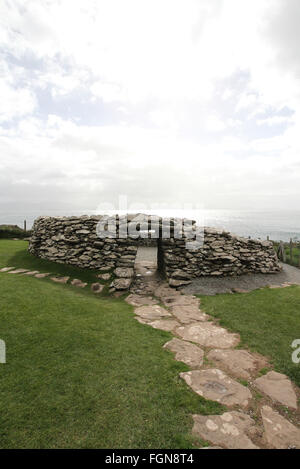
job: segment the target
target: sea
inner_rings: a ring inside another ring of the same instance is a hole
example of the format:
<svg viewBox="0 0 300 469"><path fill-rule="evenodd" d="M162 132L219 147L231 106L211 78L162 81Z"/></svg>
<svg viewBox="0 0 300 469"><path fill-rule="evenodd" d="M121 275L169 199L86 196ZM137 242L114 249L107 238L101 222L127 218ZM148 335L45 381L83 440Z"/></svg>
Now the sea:
<svg viewBox="0 0 300 469"><path fill-rule="evenodd" d="M166 209L162 210L148 211L147 213L159 215L165 217L170 217L191 218L197 221L197 224L201 226L208 226L226 230L241 236L249 237L264 240L268 238L275 241L288 241L292 238L295 241L300 241L300 211L291 210L267 211L214 210L205 209L197 210L185 210ZM95 214L94 210L75 211L63 212L59 210L52 210L44 213L40 212L26 212L22 214L12 213L0 213L0 224L10 224L17 225L23 228L24 224L24 219L26 219L27 229L31 229L34 219L40 216L59 216L90 215Z"/></svg>

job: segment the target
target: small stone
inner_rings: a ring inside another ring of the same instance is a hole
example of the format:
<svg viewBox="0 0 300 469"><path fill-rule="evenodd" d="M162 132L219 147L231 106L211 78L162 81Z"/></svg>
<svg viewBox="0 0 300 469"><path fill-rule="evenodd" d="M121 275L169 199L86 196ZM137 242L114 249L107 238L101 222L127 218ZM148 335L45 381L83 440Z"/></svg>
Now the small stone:
<svg viewBox="0 0 300 469"><path fill-rule="evenodd" d="M16 274L28 272L28 269L24 269L20 268L20 269L13 270L8 272L8 273L12 274Z"/></svg>
<svg viewBox="0 0 300 469"><path fill-rule="evenodd" d="M98 277L99 278L105 281L109 280L111 278L111 274L109 273L102 273L104 274L99 274Z"/></svg>
<svg viewBox="0 0 300 469"><path fill-rule="evenodd" d="M133 306L152 305L159 303L157 302L159 301L153 298L154 297L147 296L143 296L134 294L130 294L125 300L127 303Z"/></svg>
<svg viewBox="0 0 300 469"><path fill-rule="evenodd" d="M204 398L212 400L228 406L239 405L246 407L248 404L252 396L248 388L237 382L229 377L219 369L207 369L205 370L196 370L180 373L180 377L184 379L189 386L199 395L204 397Z"/></svg>
<svg viewBox="0 0 300 469"><path fill-rule="evenodd" d="M137 315L145 319L152 321L157 319L161 319L163 317L170 317L171 315L167 310L158 305L153 305L149 306L141 306L135 309L134 312Z"/></svg>
<svg viewBox="0 0 300 469"><path fill-rule="evenodd" d="M171 287L176 288L178 287L187 285L191 283L191 280L186 280L180 279L182 280L176 279L171 278L169 281L170 288Z"/></svg>
<svg viewBox="0 0 300 469"><path fill-rule="evenodd" d="M255 357L245 350L230 350L214 349L209 352L207 356L208 359L214 361L217 365L222 366L228 371L237 377L248 379L251 377L250 373L256 370L258 366L258 361Z"/></svg>
<svg viewBox="0 0 300 469"><path fill-rule="evenodd" d="M274 371L270 371L265 375L255 380L254 383L259 390L269 396L271 399L291 408L297 409L297 399L296 394L292 386L291 382L286 375L278 373Z"/></svg>
<svg viewBox="0 0 300 469"><path fill-rule="evenodd" d="M92 292L97 294L101 293L104 288L104 285L103 285L99 283L93 283L91 286L91 288Z"/></svg>
<svg viewBox="0 0 300 469"><path fill-rule="evenodd" d="M44 278L52 274L50 273L38 273L40 274L36 274L35 277L41 279L39 278Z"/></svg>
<svg viewBox="0 0 300 469"><path fill-rule="evenodd" d="M210 322L197 322L180 327L176 330L177 334L185 340L191 341L199 344L205 347L218 348L226 349L227 348L232 348L238 345L240 339L238 335L233 333L230 333L225 329L215 325Z"/></svg>
<svg viewBox="0 0 300 469"><path fill-rule="evenodd" d="M66 276L67 277L51 277L51 280L57 283L66 284L68 281L70 277Z"/></svg>
<svg viewBox="0 0 300 469"><path fill-rule="evenodd" d="M201 367L203 363L204 351L197 346L188 342L175 338L172 339L172 340L166 343L163 347L170 350L175 353L175 358L177 361L181 361L185 363L189 366L193 368Z"/></svg>
<svg viewBox="0 0 300 469"><path fill-rule="evenodd" d="M102 266L100 269L101 272L107 272L111 270L113 268L110 266Z"/></svg>
<svg viewBox="0 0 300 469"><path fill-rule="evenodd" d="M174 306L170 307L170 310L175 317L182 323L185 324L189 324L196 321L207 321L209 318L209 316L203 312L201 312L197 306L189 305L191 306Z"/></svg>
<svg viewBox="0 0 300 469"><path fill-rule="evenodd" d="M267 406L262 406L261 413L265 432L264 436L266 440L273 448L280 449L287 449L292 447L300 450L300 430L283 417L278 413L274 411L271 407Z"/></svg>
<svg viewBox="0 0 300 469"><path fill-rule="evenodd" d="M117 290L128 290L132 282L132 278L117 278L112 282L111 287L116 289Z"/></svg>
<svg viewBox="0 0 300 469"><path fill-rule="evenodd" d="M78 279L73 279L71 283L74 287L75 286L79 288L83 288L86 287L87 283L85 283Z"/></svg>
<svg viewBox="0 0 300 469"><path fill-rule="evenodd" d="M246 414L238 411L233 411L231 412L226 412L221 415L211 415L207 416L201 415L193 415L194 425L192 431L193 433L201 438L210 442L215 445L221 445L228 449L259 449L250 439L246 433L253 433L255 426L254 420Z"/></svg>
<svg viewBox="0 0 300 469"><path fill-rule="evenodd" d="M127 268L119 267L115 269L114 274L119 278L132 278L134 275L134 269L132 268Z"/></svg>

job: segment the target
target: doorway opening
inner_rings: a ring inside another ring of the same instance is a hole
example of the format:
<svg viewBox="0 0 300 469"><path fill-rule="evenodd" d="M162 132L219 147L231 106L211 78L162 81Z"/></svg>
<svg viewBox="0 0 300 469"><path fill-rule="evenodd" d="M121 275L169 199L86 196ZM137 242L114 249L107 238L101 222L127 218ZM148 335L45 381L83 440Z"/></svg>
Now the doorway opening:
<svg viewBox="0 0 300 469"><path fill-rule="evenodd" d="M163 276L163 258L160 239L142 239L139 243L134 266L136 275L139 277L143 277L146 279L152 279Z"/></svg>

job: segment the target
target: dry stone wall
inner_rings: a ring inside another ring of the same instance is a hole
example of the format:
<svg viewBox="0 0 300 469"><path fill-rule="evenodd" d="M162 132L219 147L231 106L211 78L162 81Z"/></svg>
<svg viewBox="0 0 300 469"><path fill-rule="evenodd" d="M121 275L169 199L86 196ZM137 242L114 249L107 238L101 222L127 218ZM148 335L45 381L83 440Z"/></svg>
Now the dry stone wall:
<svg viewBox="0 0 300 469"><path fill-rule="evenodd" d="M185 240L175 239L161 240L163 256L164 268L166 275L170 280L170 285L177 286L182 279L181 285L186 280L202 276L229 276L240 275L248 273L275 273L281 270L272 242L245 238L237 236L225 231L221 231L211 228L204 228L204 244L198 249L194 251L185 250Z"/></svg>
<svg viewBox="0 0 300 469"><path fill-rule="evenodd" d="M152 232L151 236L156 236L158 245L158 265L160 270L164 272L172 286L178 286L187 282L192 278L203 276L218 276L239 275L247 273L275 273L281 269L271 242L242 238L227 232L205 227L203 234L203 244L196 240L189 246L188 241L199 231L194 223L188 224L182 238L178 238L178 234L182 225L182 220L172 220L168 223L158 217L148 225L147 215L139 215L141 222L140 228L144 230L151 228ZM121 267L130 268L134 267L137 249L141 241L138 230L128 237L124 237L125 232L133 232L129 229L136 220L137 215L128 215L127 218L118 218L116 225L117 230L116 237L107 237L113 234L108 231L106 237L100 239L96 231L97 224L104 221L104 217L100 216L60 217L40 217L35 221L29 247L29 251L38 257L61 263L65 263L84 268L103 270L113 269ZM122 232L122 239L117 235Z"/></svg>

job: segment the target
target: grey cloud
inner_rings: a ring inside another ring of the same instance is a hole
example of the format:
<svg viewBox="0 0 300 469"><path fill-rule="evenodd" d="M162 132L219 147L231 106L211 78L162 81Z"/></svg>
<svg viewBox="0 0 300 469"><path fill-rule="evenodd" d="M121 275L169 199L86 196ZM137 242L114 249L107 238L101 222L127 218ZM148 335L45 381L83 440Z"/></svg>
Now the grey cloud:
<svg viewBox="0 0 300 469"><path fill-rule="evenodd" d="M280 65L288 71L292 70L299 75L300 69L300 57L299 53L300 35L300 30L299 26L300 20L300 4L299 0L280 0L279 3L272 5L265 16L266 24L264 32L265 36L277 50L277 60Z"/></svg>

